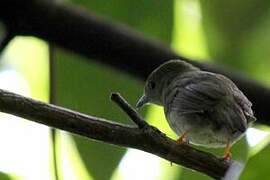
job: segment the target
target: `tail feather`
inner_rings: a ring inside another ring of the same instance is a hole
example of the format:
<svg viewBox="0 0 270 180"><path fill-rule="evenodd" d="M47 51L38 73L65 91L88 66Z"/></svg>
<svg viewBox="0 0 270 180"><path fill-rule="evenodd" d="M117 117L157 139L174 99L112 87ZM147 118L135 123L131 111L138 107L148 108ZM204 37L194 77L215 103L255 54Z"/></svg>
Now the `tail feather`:
<svg viewBox="0 0 270 180"><path fill-rule="evenodd" d="M236 103L232 103L228 104L223 104L223 107L217 109L222 109L220 114L221 114L220 120L223 121L223 124L227 125L229 129L233 130L231 131L237 130L241 132L245 132L248 126L247 124L247 120L241 107Z"/></svg>

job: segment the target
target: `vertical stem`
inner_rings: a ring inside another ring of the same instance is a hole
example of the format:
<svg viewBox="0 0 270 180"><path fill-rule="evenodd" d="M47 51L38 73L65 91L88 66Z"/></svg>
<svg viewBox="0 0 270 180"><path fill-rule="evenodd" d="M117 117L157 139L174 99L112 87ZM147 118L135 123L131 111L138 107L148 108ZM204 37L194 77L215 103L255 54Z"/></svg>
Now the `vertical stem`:
<svg viewBox="0 0 270 180"><path fill-rule="evenodd" d="M55 104L56 103L55 92L55 69L54 48L52 44L49 44L49 88L49 101L51 104ZM51 127L50 132L52 144L52 156L53 162L54 174L55 180L59 180L58 168L57 155L57 140L56 138L57 130Z"/></svg>

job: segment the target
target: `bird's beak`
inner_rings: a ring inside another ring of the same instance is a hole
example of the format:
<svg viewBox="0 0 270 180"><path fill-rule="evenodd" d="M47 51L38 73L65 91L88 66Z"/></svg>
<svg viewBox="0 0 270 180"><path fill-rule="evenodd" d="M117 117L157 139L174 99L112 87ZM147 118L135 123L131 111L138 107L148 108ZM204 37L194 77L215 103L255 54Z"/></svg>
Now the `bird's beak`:
<svg viewBox="0 0 270 180"><path fill-rule="evenodd" d="M148 100L146 96L144 95L137 101L136 106L136 108L139 109L140 108L147 103L148 103Z"/></svg>

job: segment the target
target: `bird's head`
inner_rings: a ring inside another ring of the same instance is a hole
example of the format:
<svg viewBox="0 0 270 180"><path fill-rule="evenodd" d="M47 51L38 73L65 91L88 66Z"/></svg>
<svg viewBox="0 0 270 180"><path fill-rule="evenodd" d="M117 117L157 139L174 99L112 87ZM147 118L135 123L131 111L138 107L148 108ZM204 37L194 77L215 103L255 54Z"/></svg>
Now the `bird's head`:
<svg viewBox="0 0 270 180"><path fill-rule="evenodd" d="M145 84L144 90L144 94L138 101L136 105L137 109L148 103L153 103L158 105L162 105L162 93L164 88L167 87L173 78L186 72L192 71L199 70L199 69L188 63L181 60L171 60L162 64L153 71L148 77Z"/></svg>

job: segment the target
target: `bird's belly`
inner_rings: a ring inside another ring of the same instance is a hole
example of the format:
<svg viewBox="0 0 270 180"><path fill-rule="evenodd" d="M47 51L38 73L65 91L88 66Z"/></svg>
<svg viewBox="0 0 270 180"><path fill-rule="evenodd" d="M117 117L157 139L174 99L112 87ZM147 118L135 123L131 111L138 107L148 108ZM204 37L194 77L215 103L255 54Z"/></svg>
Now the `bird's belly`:
<svg viewBox="0 0 270 180"><path fill-rule="evenodd" d="M187 137L190 143L193 144L208 147L225 147L229 140L231 144L233 143L241 137L241 133L236 134L229 131L224 127L220 127L219 129L216 129L214 125L211 122L211 120L203 119L200 116L196 115L187 115L179 116L179 113L178 113L174 111L167 113L167 119L170 126L174 131L177 135L181 136L183 133L188 132Z"/></svg>

